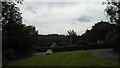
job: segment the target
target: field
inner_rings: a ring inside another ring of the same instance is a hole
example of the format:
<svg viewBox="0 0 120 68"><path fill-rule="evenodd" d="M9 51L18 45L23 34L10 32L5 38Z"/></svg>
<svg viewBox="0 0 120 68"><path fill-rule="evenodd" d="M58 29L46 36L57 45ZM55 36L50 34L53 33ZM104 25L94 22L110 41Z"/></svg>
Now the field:
<svg viewBox="0 0 120 68"><path fill-rule="evenodd" d="M9 65L10 66L117 66L118 64L118 63L108 60L101 58L96 57L91 55L89 50L83 50L79 51L75 51L61 52L57 52L50 55L40 56L38 56L30 58L19 60L10 62Z"/></svg>

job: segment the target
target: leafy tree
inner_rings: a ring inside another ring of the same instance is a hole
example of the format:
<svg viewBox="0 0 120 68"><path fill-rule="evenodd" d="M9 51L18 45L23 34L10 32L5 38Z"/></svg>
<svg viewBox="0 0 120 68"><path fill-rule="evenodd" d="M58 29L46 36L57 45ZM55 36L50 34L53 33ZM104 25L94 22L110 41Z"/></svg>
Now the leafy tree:
<svg viewBox="0 0 120 68"><path fill-rule="evenodd" d="M111 38L112 41L115 40L118 41L119 40L120 40L119 38L117 38L118 39L116 40L116 38L117 37L120 37L115 35L120 35L120 1L118 0L107 0L107 2L105 3L104 1L103 4L108 4L107 5L107 9L106 7L105 11L109 17L111 22L116 24L116 29L115 29L110 32L108 33L110 33L107 37L110 35L112 35ZM115 45L117 44L114 42L112 42L113 44L114 46L113 47L115 51L119 51L119 49L118 49L120 46L120 44ZM114 31L114 32L113 33L113 31Z"/></svg>
<svg viewBox="0 0 120 68"><path fill-rule="evenodd" d="M15 7L15 3L11 2L2 2L2 18L3 18L2 22L2 26L3 30L2 28L3 40L3 55L4 53L4 52L8 50L9 49L13 49L15 45L16 42L17 44L16 40L17 38L16 39L17 33L19 33L21 30L23 25L20 23L22 23L22 19L21 14L19 11L19 8Z"/></svg>
<svg viewBox="0 0 120 68"><path fill-rule="evenodd" d="M27 26L24 24L22 24L22 20L21 13L18 11L20 11L18 7L15 7L16 4L13 2L2 2L2 15L3 21L2 19L2 24L3 30L2 28L3 39L2 44L3 42L3 56L6 57L7 60L9 60L8 57L7 58L9 52L12 52L9 54L13 53L11 54L15 53L14 54L17 59L20 58L30 56L32 55L32 48L35 44L36 46L38 42L38 30L37 32L34 26ZM11 57L10 61L12 59Z"/></svg>
<svg viewBox="0 0 120 68"><path fill-rule="evenodd" d="M107 5L107 6L105 10L105 11L110 18L110 20L112 23L116 23L116 24L120 25L120 1L114 0L107 0L107 2L105 3L104 1L103 4L108 4Z"/></svg>
<svg viewBox="0 0 120 68"><path fill-rule="evenodd" d="M92 25L92 29L90 30L86 30L86 32L81 36L81 40L85 40L89 42L95 42L95 43L99 41L105 41L106 36L107 32L111 30L113 27L111 26L112 24L107 23L109 22L102 21L97 23L93 26Z"/></svg>
<svg viewBox="0 0 120 68"><path fill-rule="evenodd" d="M120 40L120 35L118 34L117 34L113 36L112 39L111 43L112 43L114 51L120 52L120 42L119 44Z"/></svg>

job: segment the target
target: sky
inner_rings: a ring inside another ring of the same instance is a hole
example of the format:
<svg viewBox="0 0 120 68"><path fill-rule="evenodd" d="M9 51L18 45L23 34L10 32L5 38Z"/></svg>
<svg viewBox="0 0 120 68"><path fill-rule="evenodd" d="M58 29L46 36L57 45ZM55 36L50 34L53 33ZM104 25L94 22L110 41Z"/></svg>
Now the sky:
<svg viewBox="0 0 120 68"><path fill-rule="evenodd" d="M109 18L107 18L105 13L104 10L106 6L101 4L105 1L106 0L89 0L91 1L85 0L78 0L74 1L70 0L55 0L57 1L53 0L49 1L48 0L44 0L44 2L43 2L40 0L27 0L22 4L17 5L20 9L20 13L21 11L23 19L23 23L27 25L31 25L35 26L39 33L40 34L46 34L44 35L51 34L62 34L66 35L68 30L72 30L76 31L77 35L81 35L81 34L85 33L86 29L91 29L94 24L102 20L106 20ZM56 2L59 1L61 2Z"/></svg>

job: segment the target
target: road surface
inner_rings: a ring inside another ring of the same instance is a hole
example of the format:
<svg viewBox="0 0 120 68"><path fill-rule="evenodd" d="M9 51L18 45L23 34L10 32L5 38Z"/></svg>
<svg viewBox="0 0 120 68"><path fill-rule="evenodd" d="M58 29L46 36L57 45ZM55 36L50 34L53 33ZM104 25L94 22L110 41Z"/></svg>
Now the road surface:
<svg viewBox="0 0 120 68"><path fill-rule="evenodd" d="M42 56L46 55L46 52L41 52L37 53L34 53L33 56Z"/></svg>
<svg viewBox="0 0 120 68"><path fill-rule="evenodd" d="M111 52L114 50L110 49L97 49L95 50L91 50L91 54L96 56L99 57L100 57L111 60L115 62L119 62L120 64L120 55L114 54Z"/></svg>

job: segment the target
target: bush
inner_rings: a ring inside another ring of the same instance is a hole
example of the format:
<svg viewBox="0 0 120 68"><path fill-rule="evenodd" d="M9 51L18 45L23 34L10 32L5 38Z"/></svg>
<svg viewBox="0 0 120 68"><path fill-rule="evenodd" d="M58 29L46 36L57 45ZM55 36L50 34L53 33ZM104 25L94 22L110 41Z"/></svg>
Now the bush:
<svg viewBox="0 0 120 68"><path fill-rule="evenodd" d="M120 52L120 34L118 34L114 35L114 37L112 39L112 43L114 51L119 52Z"/></svg>
<svg viewBox="0 0 120 68"><path fill-rule="evenodd" d="M52 49L49 47L38 47L34 49L33 48L34 52L46 52L48 48L49 49Z"/></svg>
<svg viewBox="0 0 120 68"><path fill-rule="evenodd" d="M3 52L3 56L9 61L16 59L15 58L15 54L13 49L8 49L7 51Z"/></svg>
<svg viewBox="0 0 120 68"><path fill-rule="evenodd" d="M78 45L87 45L88 43L88 42L84 40L80 40L75 43Z"/></svg>
<svg viewBox="0 0 120 68"><path fill-rule="evenodd" d="M72 46L66 45L68 46L61 46L53 47L52 50L54 52L67 51L71 51L80 50L84 50L85 48L85 46L83 45L70 45ZM49 49L52 49L49 47L41 47L33 49L37 52L46 52L48 48Z"/></svg>
<svg viewBox="0 0 120 68"><path fill-rule="evenodd" d="M112 46L110 44L106 43L98 43L100 44L96 43L90 43L87 45L87 49L101 49L106 48L104 49L108 48L112 48Z"/></svg>
<svg viewBox="0 0 120 68"><path fill-rule="evenodd" d="M93 42L89 43L88 42L87 48L90 49L94 49L98 48L98 44L96 43L91 43Z"/></svg>
<svg viewBox="0 0 120 68"><path fill-rule="evenodd" d="M2 52L2 64L3 66L7 66L9 61L15 60L16 59L15 54L13 49L9 49L6 51Z"/></svg>
<svg viewBox="0 0 120 68"><path fill-rule="evenodd" d="M65 46L69 44L65 42L61 42L57 44L59 45L57 46Z"/></svg>
<svg viewBox="0 0 120 68"><path fill-rule="evenodd" d="M79 50L83 50L83 47L76 45L70 45L72 46L67 46L55 47L53 49L54 52L67 51L72 51Z"/></svg>
<svg viewBox="0 0 120 68"><path fill-rule="evenodd" d="M57 46L52 48L53 53L54 52L66 51L70 51L81 50L92 49L96 49L107 48L111 48L110 44L104 43L99 44L97 43L88 43L84 41L84 43L80 43L79 45L73 45L69 46L71 45L61 46ZM47 50L48 49L52 49L50 47L39 47L35 49L35 51L40 52L46 52ZM80 41L79 41L78 42L82 42ZM77 44L78 44L79 43L77 43Z"/></svg>

